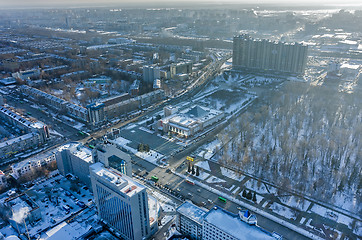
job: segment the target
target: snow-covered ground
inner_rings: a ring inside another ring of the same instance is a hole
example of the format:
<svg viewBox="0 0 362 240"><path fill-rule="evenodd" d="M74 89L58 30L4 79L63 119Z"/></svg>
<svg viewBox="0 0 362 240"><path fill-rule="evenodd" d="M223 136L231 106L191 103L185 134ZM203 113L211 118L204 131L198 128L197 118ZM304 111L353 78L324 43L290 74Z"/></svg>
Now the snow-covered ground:
<svg viewBox="0 0 362 240"><path fill-rule="evenodd" d="M276 193L277 191L277 189L273 187L269 186L268 187L268 188L270 192L269 193L265 185L265 184L262 183L261 182L259 188L258 185L257 180L253 179L249 179L244 185L244 187L245 187L256 192L261 193L259 194Z"/></svg>
<svg viewBox="0 0 362 240"><path fill-rule="evenodd" d="M80 201L87 205L92 204L92 195L88 189L83 187L85 185L78 183L74 183L79 192L71 192L70 190L72 183L61 175L57 175L52 173L48 176L52 176L47 179L43 177L36 180L31 188L27 190L27 194L37 205L40 208L41 218L35 225L28 224L28 231L30 236L35 236L40 232L53 227L59 224L63 224L62 228L56 229L52 232L57 235L59 231L66 231L68 232L73 231L75 237L77 233L84 234L90 227L96 213L97 212L87 208L83 208L78 205ZM62 222L71 215L82 210L81 215L77 215L77 219L83 217L85 213L87 221L79 221L79 223L76 227L74 224L64 225ZM21 211L23 208L22 200L19 198L15 198L18 200L18 204L13 206L19 206L19 210L15 207L14 211ZM7 234L8 228L0 230L0 231Z"/></svg>
<svg viewBox="0 0 362 240"><path fill-rule="evenodd" d="M153 134L154 134L154 131L151 130L144 127L139 127L139 129L148 133Z"/></svg>
<svg viewBox="0 0 362 240"><path fill-rule="evenodd" d="M220 167L222 175L231 179L233 179L240 182L244 179L244 176L229 169L222 167Z"/></svg>
<svg viewBox="0 0 362 240"><path fill-rule="evenodd" d="M199 176L195 175L197 174L193 175L192 176L201 180L205 180L208 176L209 177L210 174L205 172L201 170L200 171L200 175Z"/></svg>
<svg viewBox="0 0 362 240"><path fill-rule="evenodd" d="M289 208L274 202L273 204L268 207L275 213L288 219L295 219L295 214L293 210Z"/></svg>
<svg viewBox="0 0 362 240"><path fill-rule="evenodd" d="M206 181L208 183L222 183L226 182L226 181L217 177L213 176L209 177Z"/></svg>
<svg viewBox="0 0 362 240"><path fill-rule="evenodd" d="M207 171L211 171L209 165L210 164L206 161L200 161L195 164L195 165Z"/></svg>
<svg viewBox="0 0 362 240"><path fill-rule="evenodd" d="M297 196L287 196L285 197L280 197L279 199L285 204L291 207L297 208L298 209L302 211L306 211L310 205L310 201L296 197Z"/></svg>
<svg viewBox="0 0 362 240"><path fill-rule="evenodd" d="M160 202L160 205L163 211L166 212L175 212L175 207L172 205L167 204L162 202Z"/></svg>
<svg viewBox="0 0 362 240"><path fill-rule="evenodd" d="M136 150L135 155L147 161L156 165L158 165L157 161L158 161L164 158L164 155L153 150L151 150L148 152L140 152Z"/></svg>
<svg viewBox="0 0 362 240"><path fill-rule="evenodd" d="M201 149L199 153L198 154L199 157L203 157L205 159L210 160L213 155L214 155L215 151L215 149L221 145L217 138L215 140L200 147L199 149Z"/></svg>
<svg viewBox="0 0 362 240"><path fill-rule="evenodd" d="M203 183L196 180L195 179L195 184L204 188L212 192L229 200L231 200L236 203L243 207L247 208L252 211L270 219L291 229L299 233L312 239L318 240L322 240L323 239L306 230L296 226L293 224L287 221L282 220L278 217L264 211L252 205L238 199L232 196L217 189L211 187L206 184ZM175 174L186 179L187 177L179 173L175 172Z"/></svg>
<svg viewBox="0 0 362 240"><path fill-rule="evenodd" d="M353 220L353 219L343 214L342 214L329 210L322 206L314 204L310 211L315 213L323 217L326 217L348 226L351 227Z"/></svg>

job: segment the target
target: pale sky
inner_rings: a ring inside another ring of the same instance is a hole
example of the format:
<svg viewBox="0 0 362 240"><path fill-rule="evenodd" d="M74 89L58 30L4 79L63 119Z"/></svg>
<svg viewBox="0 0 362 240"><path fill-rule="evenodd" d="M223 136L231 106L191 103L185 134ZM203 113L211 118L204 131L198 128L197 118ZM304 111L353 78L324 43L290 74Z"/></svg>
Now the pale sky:
<svg viewBox="0 0 362 240"><path fill-rule="evenodd" d="M268 4L281 3L285 5L306 5L304 6L313 5L353 5L362 6L361 0L347 0L343 1L339 0L273 0L0 0L0 8L7 7L52 7L52 6L56 7L60 6L64 7L81 6L97 6L114 4L122 7L122 4L135 6L136 8L139 3L139 7L149 6L156 3L158 7L164 3L169 6L173 3L184 4L189 6L196 3L200 3L207 4L205 3L222 4L232 3L235 4L261 4L266 3Z"/></svg>

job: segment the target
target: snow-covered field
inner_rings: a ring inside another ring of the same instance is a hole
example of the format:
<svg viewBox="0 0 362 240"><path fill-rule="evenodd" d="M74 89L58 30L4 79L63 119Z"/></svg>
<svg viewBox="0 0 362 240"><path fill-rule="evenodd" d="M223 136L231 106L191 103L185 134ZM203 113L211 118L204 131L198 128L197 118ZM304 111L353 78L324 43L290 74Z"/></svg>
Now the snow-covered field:
<svg viewBox="0 0 362 240"><path fill-rule="evenodd" d="M244 176L240 174L236 173L236 172L226 168L222 167L220 167L222 175L231 179L233 179L240 182L244 179Z"/></svg>
<svg viewBox="0 0 362 240"><path fill-rule="evenodd" d="M206 181L208 183L222 183L226 182L226 181L217 177L213 176L209 177Z"/></svg>
<svg viewBox="0 0 362 240"><path fill-rule="evenodd" d="M195 173L195 175L192 175L196 178L197 178L201 180L205 180L208 176L209 177L210 174L205 172L201 170L200 169L200 174L198 177Z"/></svg>
<svg viewBox="0 0 362 240"><path fill-rule="evenodd" d="M288 196L284 197L280 197L279 199L285 204L291 207L293 207L302 211L306 211L310 205L310 201L296 197L297 196Z"/></svg>
<svg viewBox="0 0 362 240"><path fill-rule="evenodd" d="M196 163L195 166L197 166L207 171L210 171L209 163L206 161L200 161Z"/></svg>
<svg viewBox="0 0 362 240"><path fill-rule="evenodd" d="M293 210L287 207L281 205L277 203L274 203L268 207L273 211L273 212L278 214L279 215L287 218L288 219L295 219L295 214Z"/></svg>
<svg viewBox="0 0 362 240"><path fill-rule="evenodd" d="M334 220L338 222L346 225L350 227L352 225L353 219L343 214L338 213L327 209L326 208L319 205L313 205L313 206L310 211L315 213L323 217L327 217L328 218Z"/></svg>
<svg viewBox="0 0 362 240"><path fill-rule="evenodd" d="M244 185L244 187L248 188L248 189L252 190L261 194L274 193L278 192L277 191L274 187L268 186L269 192L266 187L263 183L260 183L260 186L258 186L257 180L253 179L249 179Z"/></svg>

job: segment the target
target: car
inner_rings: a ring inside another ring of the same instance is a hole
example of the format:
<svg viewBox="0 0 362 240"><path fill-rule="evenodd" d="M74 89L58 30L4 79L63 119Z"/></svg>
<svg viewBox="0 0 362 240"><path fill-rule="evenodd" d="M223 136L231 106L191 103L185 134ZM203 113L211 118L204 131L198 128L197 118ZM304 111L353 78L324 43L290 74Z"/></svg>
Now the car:
<svg viewBox="0 0 362 240"><path fill-rule="evenodd" d="M210 199L208 199L208 202L211 204L214 202Z"/></svg>
<svg viewBox="0 0 362 240"><path fill-rule="evenodd" d="M197 192L201 192L201 189L197 189Z"/></svg>
<svg viewBox="0 0 362 240"><path fill-rule="evenodd" d="M76 203L79 207L84 208L85 206L84 202L80 201L79 201Z"/></svg>
<svg viewBox="0 0 362 240"><path fill-rule="evenodd" d="M180 192L181 191L180 188L177 188L176 191Z"/></svg>
<svg viewBox="0 0 362 240"><path fill-rule="evenodd" d="M192 197L194 196L190 193L186 194L190 197Z"/></svg>

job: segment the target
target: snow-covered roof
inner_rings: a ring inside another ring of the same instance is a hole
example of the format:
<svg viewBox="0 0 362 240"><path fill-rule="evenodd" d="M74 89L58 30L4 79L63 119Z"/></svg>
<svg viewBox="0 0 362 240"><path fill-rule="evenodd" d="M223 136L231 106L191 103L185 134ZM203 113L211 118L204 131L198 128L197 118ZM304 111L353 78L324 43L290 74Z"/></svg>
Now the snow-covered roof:
<svg viewBox="0 0 362 240"><path fill-rule="evenodd" d="M162 122L167 123L173 124L177 125L178 128L184 127L186 129L193 126L193 125L201 123L206 122L211 119L222 114L224 112L213 109L196 105L191 108L186 109L178 113L169 116L162 119Z"/></svg>
<svg viewBox="0 0 362 240"><path fill-rule="evenodd" d="M15 171L18 169L22 169L23 167L31 165L32 163L36 163L40 162L45 159L49 158L55 155L53 151L47 151L47 152L35 155L35 156L28 158L23 161L16 163L15 162L12 166L13 171Z"/></svg>
<svg viewBox="0 0 362 240"><path fill-rule="evenodd" d="M94 174L110 183L111 185L116 186L118 190L124 194L125 194L130 197L136 193L137 193L145 189L145 187L135 181L131 178L127 176L112 168L105 168L103 164L99 162L90 166L90 168Z"/></svg>
<svg viewBox="0 0 362 240"><path fill-rule="evenodd" d="M90 230L91 226L90 225L86 226L82 226L81 224L75 221L69 224L65 222L63 222L47 232L46 233L47 237L42 239L53 240L77 239L79 238L83 235Z"/></svg>
<svg viewBox="0 0 362 240"><path fill-rule="evenodd" d="M29 134L25 134L15 138L13 138L3 142L0 142L0 148L2 148L6 146L14 144L18 142L20 142L24 140L29 139L37 135L38 134L32 133L27 133Z"/></svg>
<svg viewBox="0 0 362 240"><path fill-rule="evenodd" d="M80 143L76 142L73 142L62 145L56 150L60 152L64 150L69 150L73 155L85 161L86 162L91 163L93 162L92 151L92 150L84 146Z"/></svg>
<svg viewBox="0 0 362 240"><path fill-rule="evenodd" d="M261 240L276 240L270 233L255 225L250 225L245 222L241 220L239 216L231 213L221 208L216 206L208 212L205 216L204 221L208 222L221 230L231 235L237 239L243 240L247 240L251 239L256 240L260 239Z"/></svg>
<svg viewBox="0 0 362 240"><path fill-rule="evenodd" d="M195 205L188 201L187 201L181 205L177 208L177 212L185 216L198 223L202 224L202 222L207 211Z"/></svg>

